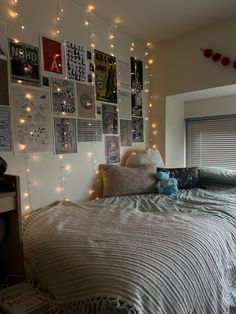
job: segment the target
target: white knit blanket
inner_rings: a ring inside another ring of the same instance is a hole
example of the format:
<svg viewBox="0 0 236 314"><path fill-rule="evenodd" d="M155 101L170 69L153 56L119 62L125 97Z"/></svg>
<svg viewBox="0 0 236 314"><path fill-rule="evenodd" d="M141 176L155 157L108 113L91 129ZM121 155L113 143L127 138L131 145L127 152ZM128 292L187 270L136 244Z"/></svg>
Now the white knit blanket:
<svg viewBox="0 0 236 314"><path fill-rule="evenodd" d="M236 266L236 232L234 226L218 217L213 217L207 214L159 213L144 213L131 209L124 209L101 205L76 205L68 202L64 202L39 214L28 222L24 235L24 244L26 267L28 275L50 291L55 298L55 313L68 313L97 314L109 313L176 314L206 314L228 313L229 289L229 279Z"/></svg>

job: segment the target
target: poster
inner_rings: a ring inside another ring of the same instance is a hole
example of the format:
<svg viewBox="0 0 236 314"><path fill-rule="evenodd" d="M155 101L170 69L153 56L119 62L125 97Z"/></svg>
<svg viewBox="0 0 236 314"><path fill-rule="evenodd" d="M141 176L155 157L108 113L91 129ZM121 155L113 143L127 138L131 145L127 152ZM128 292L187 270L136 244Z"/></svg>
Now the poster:
<svg viewBox="0 0 236 314"><path fill-rule="evenodd" d="M99 120L79 119L77 119L77 134L78 142L89 142L96 141L94 142L102 141L102 130L101 121Z"/></svg>
<svg viewBox="0 0 236 314"><path fill-rule="evenodd" d="M67 67L67 78L70 79L80 81L85 83L87 79L86 74L86 49L83 47L79 45L71 43L67 41L65 43L66 69Z"/></svg>
<svg viewBox="0 0 236 314"><path fill-rule="evenodd" d="M103 129L103 133L106 134L118 134L118 119L117 110L117 106L115 105L102 104L102 111Z"/></svg>
<svg viewBox="0 0 236 314"><path fill-rule="evenodd" d="M120 90L118 90L118 101L119 117L122 119L126 119L131 120L131 95L130 91Z"/></svg>
<svg viewBox="0 0 236 314"><path fill-rule="evenodd" d="M56 154L77 153L77 149L76 130L76 119L70 118L65 118L55 117L54 120L54 126L55 142Z"/></svg>
<svg viewBox="0 0 236 314"><path fill-rule="evenodd" d="M14 148L15 152L20 153L52 152L53 150L52 128L51 117L51 111L50 94L48 90L29 88L24 87L13 87L13 105L14 121L13 125L14 131Z"/></svg>
<svg viewBox="0 0 236 314"><path fill-rule="evenodd" d="M58 78L52 78L51 81L52 98L53 112L54 115L67 115L74 116L76 115L75 94L74 82L72 81L62 79Z"/></svg>
<svg viewBox="0 0 236 314"><path fill-rule="evenodd" d="M119 163L120 161L120 150L119 137L117 136L106 136L105 140L106 150L106 160L107 164L115 163Z"/></svg>
<svg viewBox="0 0 236 314"><path fill-rule="evenodd" d="M87 70L87 83L92 84L94 84L94 73L95 69L94 64L94 60L93 55L91 51L87 50L87 66L86 64Z"/></svg>
<svg viewBox="0 0 236 314"><path fill-rule="evenodd" d="M6 31L6 27L5 23L0 21L0 59L4 59L5 60L7 59L7 55L8 45Z"/></svg>
<svg viewBox="0 0 236 314"><path fill-rule="evenodd" d="M13 81L21 80L25 83L38 86L40 85L40 76L39 71L40 67L39 62L39 51L38 47L36 47L23 43L16 43L12 40L9 40L9 53L10 57L11 79Z"/></svg>
<svg viewBox="0 0 236 314"><path fill-rule="evenodd" d="M43 66L43 70L49 72L56 74L62 75L63 73L63 62L62 43L59 41L53 40L42 35L41 40L41 46L42 56Z"/></svg>
<svg viewBox="0 0 236 314"><path fill-rule="evenodd" d="M0 106L3 105L9 105L9 97L8 80L8 72L7 61L5 60L0 59Z"/></svg>
<svg viewBox="0 0 236 314"><path fill-rule="evenodd" d="M132 120L132 141L135 142L142 142L144 141L143 126L143 118L133 117Z"/></svg>
<svg viewBox="0 0 236 314"><path fill-rule="evenodd" d="M100 101L104 101L113 103L117 103L117 81L116 62L116 58L112 56L99 51L95 50L95 71L96 93L96 99Z"/></svg>
<svg viewBox="0 0 236 314"><path fill-rule="evenodd" d="M120 132L121 142L121 146L132 146L132 122L133 121L129 120L120 119Z"/></svg>
<svg viewBox="0 0 236 314"><path fill-rule="evenodd" d="M138 58L132 57L131 58L131 89L139 90L143 90L143 66L142 61L137 59Z"/></svg>
<svg viewBox="0 0 236 314"><path fill-rule="evenodd" d="M117 79L117 83L118 89L125 90L126 90L130 91L131 87L130 82L130 67L129 63L119 60L118 61L117 68L118 74Z"/></svg>
<svg viewBox="0 0 236 314"><path fill-rule="evenodd" d="M142 91L140 90L132 90L131 100L132 110L132 116L141 117L142 117L143 113L142 102Z"/></svg>
<svg viewBox="0 0 236 314"><path fill-rule="evenodd" d="M9 151L12 149L11 144L11 137L10 118L10 112L9 108L4 107L0 107L0 151Z"/></svg>
<svg viewBox="0 0 236 314"><path fill-rule="evenodd" d="M78 112L78 117L81 118L95 118L96 114L94 88L94 86L81 83L76 83L77 106Z"/></svg>

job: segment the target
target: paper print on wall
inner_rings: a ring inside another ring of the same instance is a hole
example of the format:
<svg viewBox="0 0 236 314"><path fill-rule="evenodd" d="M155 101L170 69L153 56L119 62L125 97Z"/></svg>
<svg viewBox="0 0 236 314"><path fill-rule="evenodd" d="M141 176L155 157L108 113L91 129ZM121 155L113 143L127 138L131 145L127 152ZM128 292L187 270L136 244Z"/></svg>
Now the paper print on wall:
<svg viewBox="0 0 236 314"><path fill-rule="evenodd" d="M94 84L94 73L95 69L94 64L94 60L93 55L91 51L87 50L87 66L86 64L87 68L87 83L92 84Z"/></svg>
<svg viewBox="0 0 236 314"><path fill-rule="evenodd" d="M3 105L8 106L9 104L9 97L8 80L8 72L7 61L5 60L1 60L0 58L0 106Z"/></svg>
<svg viewBox="0 0 236 314"><path fill-rule="evenodd" d="M118 134L118 119L117 110L117 106L115 105L102 104L102 111L103 129L103 133L106 134Z"/></svg>
<svg viewBox="0 0 236 314"><path fill-rule="evenodd" d="M81 83L76 83L77 106L78 112L78 117L83 118L95 118L96 114L95 109L96 111L95 104L94 86Z"/></svg>
<svg viewBox="0 0 236 314"><path fill-rule="evenodd" d="M99 51L95 50L95 71L96 93L96 99L100 101L104 101L108 102L117 103L117 79L116 62L116 58L112 56Z"/></svg>
<svg viewBox="0 0 236 314"><path fill-rule="evenodd" d="M118 89L126 90L130 91L131 87L130 80L130 67L129 63L119 60L118 59L117 70L118 74L117 79L117 85Z"/></svg>
<svg viewBox="0 0 236 314"><path fill-rule="evenodd" d="M118 90L118 104L119 114L119 118L124 119L132 120L131 119L131 95L130 91L120 90Z"/></svg>
<svg viewBox="0 0 236 314"><path fill-rule="evenodd" d="M73 153L77 153L77 149L76 130L76 119L70 118L60 118L55 117L54 120L55 145L57 154Z"/></svg>
<svg viewBox="0 0 236 314"><path fill-rule="evenodd" d="M20 153L53 152L52 124L51 119L51 111L50 94L48 90L20 87L13 87L13 107L14 121L13 125L14 131L14 148L15 152Z"/></svg>
<svg viewBox="0 0 236 314"><path fill-rule="evenodd" d="M11 137L10 118L10 112L9 108L4 107L0 107L0 151L9 151L12 149L11 144Z"/></svg>
<svg viewBox="0 0 236 314"><path fill-rule="evenodd" d="M62 79L58 78L52 78L51 81L52 96L53 114L56 115L67 115L74 116L76 115L75 94L74 82L72 81Z"/></svg>
<svg viewBox="0 0 236 314"><path fill-rule="evenodd" d="M131 89L142 90L143 90L143 65L142 61L137 59L138 58L131 57Z"/></svg>
<svg viewBox="0 0 236 314"><path fill-rule="evenodd" d="M142 107L142 91L136 90L132 90L131 100L132 108L132 116L141 117L142 117L143 108Z"/></svg>
<svg viewBox="0 0 236 314"><path fill-rule="evenodd" d="M41 40L43 66L43 70L49 72L56 74L62 75L63 73L63 60L62 47L62 43L59 41L53 40L42 35Z"/></svg>
<svg viewBox="0 0 236 314"><path fill-rule="evenodd" d="M132 146L132 121L130 120L126 120L120 119L120 132L121 142L121 146Z"/></svg>
<svg viewBox="0 0 236 314"><path fill-rule="evenodd" d="M94 142L102 141L102 130L101 121L99 120L79 119L77 119L77 128L78 142L89 142L96 141Z"/></svg>
<svg viewBox="0 0 236 314"><path fill-rule="evenodd" d="M6 27L5 23L0 21L0 59L2 59L6 60L7 58L8 44L6 32Z"/></svg>
<svg viewBox="0 0 236 314"><path fill-rule="evenodd" d="M50 86L50 81L49 77L45 76L42 76L41 81L41 86L44 88L49 88Z"/></svg>
<svg viewBox="0 0 236 314"><path fill-rule="evenodd" d="M70 79L80 81L85 83L87 79L86 74L86 49L83 47L77 44L69 43L71 42L66 41L65 44L66 67L67 69L67 78Z"/></svg>
<svg viewBox="0 0 236 314"><path fill-rule="evenodd" d="M120 149L119 136L107 136L105 137L106 153L106 160L107 164L115 163L119 163L120 161Z"/></svg>
<svg viewBox="0 0 236 314"><path fill-rule="evenodd" d="M33 46L20 42L16 44L13 40L9 40L9 53L10 57L11 75L11 79L14 83L14 81L23 81L23 83L39 86L40 84L40 79L39 68L40 70L39 61L39 51L38 47Z"/></svg>
<svg viewBox="0 0 236 314"><path fill-rule="evenodd" d="M132 117L132 141L135 142L142 142L144 141L143 126L143 118Z"/></svg>

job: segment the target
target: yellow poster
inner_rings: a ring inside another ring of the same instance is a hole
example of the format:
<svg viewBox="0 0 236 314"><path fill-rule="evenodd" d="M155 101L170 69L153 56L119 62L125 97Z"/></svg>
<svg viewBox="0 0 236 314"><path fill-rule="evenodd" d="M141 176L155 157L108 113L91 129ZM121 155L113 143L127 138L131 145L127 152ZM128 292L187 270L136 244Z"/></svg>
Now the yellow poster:
<svg viewBox="0 0 236 314"><path fill-rule="evenodd" d="M96 91L96 99L100 101L104 101L113 103L117 103L117 77L116 62L116 58L112 56L102 52L95 50L95 69Z"/></svg>

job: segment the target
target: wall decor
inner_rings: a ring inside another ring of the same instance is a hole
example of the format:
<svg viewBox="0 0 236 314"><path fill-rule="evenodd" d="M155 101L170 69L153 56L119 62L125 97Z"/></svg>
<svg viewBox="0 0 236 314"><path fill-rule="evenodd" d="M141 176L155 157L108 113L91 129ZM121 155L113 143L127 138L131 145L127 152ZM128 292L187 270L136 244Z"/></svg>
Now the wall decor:
<svg viewBox="0 0 236 314"><path fill-rule="evenodd" d="M93 55L91 51L87 50L87 66L86 64L87 70L87 83L92 84L94 84L94 73L95 69L94 64L94 59Z"/></svg>
<svg viewBox="0 0 236 314"><path fill-rule="evenodd" d="M120 161L120 149L119 136L107 136L105 137L106 155L106 160L107 164L115 163L119 163Z"/></svg>
<svg viewBox="0 0 236 314"><path fill-rule="evenodd" d="M132 118L132 142L144 142L143 125L143 118L133 117Z"/></svg>
<svg viewBox="0 0 236 314"><path fill-rule="evenodd" d="M48 152L52 152L53 150L52 128L51 117L51 106L49 90L38 89L27 87L21 87L12 87L13 99L13 111L14 149L15 153L25 153Z"/></svg>
<svg viewBox="0 0 236 314"><path fill-rule="evenodd" d="M116 105L102 104L102 111L103 129L103 133L106 134L118 134L118 120L117 107Z"/></svg>
<svg viewBox="0 0 236 314"><path fill-rule="evenodd" d="M121 146L132 146L132 122L133 121L129 120L120 119L120 130Z"/></svg>
<svg viewBox="0 0 236 314"><path fill-rule="evenodd" d="M76 82L76 86L77 104L78 113L78 117L81 118L95 118L96 116L95 100L95 96L94 94L95 92L94 87L95 86Z"/></svg>
<svg viewBox="0 0 236 314"><path fill-rule="evenodd" d="M7 59L8 45L6 31L6 26L4 22L0 21L0 59L8 60Z"/></svg>
<svg viewBox="0 0 236 314"><path fill-rule="evenodd" d="M41 53L42 57L43 69L44 71L49 72L60 75L63 75L63 67L64 63L63 56L62 43L59 41L54 40L46 37L45 36L41 36Z"/></svg>
<svg viewBox="0 0 236 314"><path fill-rule="evenodd" d="M5 105L5 106L9 106L9 97L8 80L8 70L7 61L5 60L0 59L0 106Z"/></svg>
<svg viewBox="0 0 236 314"><path fill-rule="evenodd" d="M71 43L67 41L65 43L65 56L66 60L67 78L70 79L78 81L85 82L87 81L86 68L86 49L83 47L77 44Z"/></svg>
<svg viewBox="0 0 236 314"><path fill-rule="evenodd" d="M50 78L46 76L42 76L41 79L41 86L44 88L49 88L50 86Z"/></svg>
<svg viewBox="0 0 236 314"><path fill-rule="evenodd" d="M215 52L212 49L208 48L206 49L201 49L201 50L206 58L210 58L215 62L216 62L220 61L223 66L226 66L231 65L235 70L236 68L236 59L233 60L233 61L228 57L223 56L221 53Z"/></svg>
<svg viewBox="0 0 236 314"><path fill-rule="evenodd" d="M102 129L101 120L81 119L77 119L77 138L78 142L95 142L102 141Z"/></svg>
<svg viewBox="0 0 236 314"><path fill-rule="evenodd" d="M132 57L130 58L131 62L131 89L139 90L143 90L143 65L142 61L137 59L138 58Z"/></svg>
<svg viewBox="0 0 236 314"><path fill-rule="evenodd" d="M75 89L74 82L72 81L62 79L58 78L52 78L51 81L52 98L53 114L56 115L66 115L75 116L76 114L75 93Z"/></svg>
<svg viewBox="0 0 236 314"><path fill-rule="evenodd" d="M142 92L143 91L139 90L132 89L131 101L132 111L132 116L142 117L142 111L143 113L142 104Z"/></svg>
<svg viewBox="0 0 236 314"><path fill-rule="evenodd" d="M131 95L130 91L126 90L119 90L118 88L118 102L119 118L124 119L132 120L131 119Z"/></svg>
<svg viewBox="0 0 236 314"><path fill-rule="evenodd" d="M39 58L39 51L38 47L32 46L21 42L17 43L12 40L9 40L9 53L10 61L11 75L11 79L13 82L22 81L27 84L38 86L40 85L40 75L39 71L40 67Z"/></svg>
<svg viewBox="0 0 236 314"><path fill-rule="evenodd" d="M130 80L130 74L131 76L130 69L130 64L127 62L121 61L123 60L118 60L117 63L117 73L118 71L117 80L117 85L118 89L125 90L126 90L130 91L131 87Z"/></svg>
<svg viewBox="0 0 236 314"><path fill-rule="evenodd" d="M66 118L54 117L54 126L55 142L56 154L77 153L77 149L76 130L76 119L70 118L64 117Z"/></svg>
<svg viewBox="0 0 236 314"><path fill-rule="evenodd" d="M94 51L95 55L95 71L96 93L96 99L100 101L104 101L113 103L117 103L117 79L116 62L116 58L112 56L102 52L101 52L97 50Z"/></svg>
<svg viewBox="0 0 236 314"><path fill-rule="evenodd" d="M11 139L11 135L10 120L11 122L10 116L10 112L9 108L5 107L0 107L0 151L10 151L12 150Z"/></svg>

